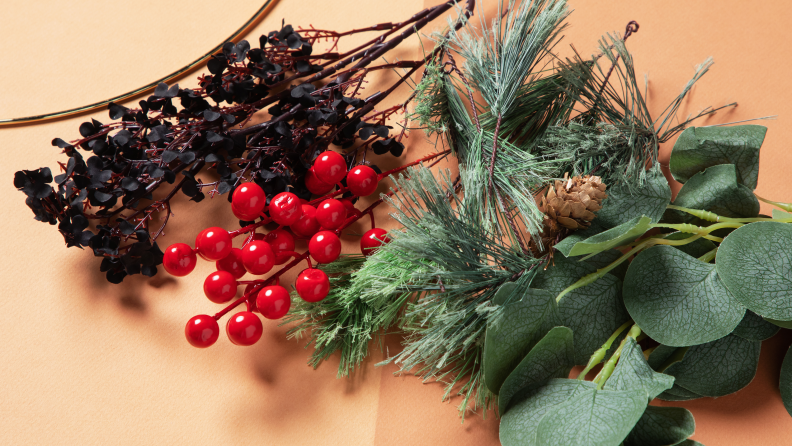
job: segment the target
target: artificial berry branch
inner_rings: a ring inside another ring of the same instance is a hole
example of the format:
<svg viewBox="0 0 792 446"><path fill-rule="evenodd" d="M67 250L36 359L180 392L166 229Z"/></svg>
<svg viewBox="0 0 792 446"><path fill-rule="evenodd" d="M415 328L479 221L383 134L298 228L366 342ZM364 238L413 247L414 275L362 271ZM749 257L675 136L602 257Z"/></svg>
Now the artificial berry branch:
<svg viewBox="0 0 792 446"><path fill-rule="evenodd" d="M68 142L58 137L52 141L70 158L60 165L61 173L54 176L49 168L17 172L13 184L27 195L26 203L39 221L57 225L68 246L87 247L103 259L100 267L110 282L119 283L126 275L141 273L153 277L164 256L156 241L165 234L175 204L172 199L180 192L196 203L214 195L231 194L242 184L253 181L271 198L284 191L306 200L319 183L309 170L317 157L332 145L340 148L346 168L356 166L369 181L380 172L376 166L368 166L367 153L403 155L405 130L392 135L387 121L406 108L407 102L377 110L390 94L423 65L443 55L435 49L423 59L374 64L387 53L454 5L453 1L421 11L406 20L342 32L287 26L260 37L258 49L246 42L228 43L207 64L209 73L200 76L198 89L160 84L152 95L131 109L117 104L108 105L111 123L105 124L94 119L79 126L81 138ZM408 71L384 91L366 95L365 86L373 72L403 67ZM346 52L338 52L339 41L348 35L381 31L377 37ZM354 199L345 184L325 184L321 196L334 190ZM272 118L260 124L248 125L256 113L265 109ZM313 49L324 41L331 47L321 54ZM475 1L468 1L465 17L471 16ZM248 226L252 220L241 220L241 226ZM214 177L206 182L199 177L206 175Z"/></svg>

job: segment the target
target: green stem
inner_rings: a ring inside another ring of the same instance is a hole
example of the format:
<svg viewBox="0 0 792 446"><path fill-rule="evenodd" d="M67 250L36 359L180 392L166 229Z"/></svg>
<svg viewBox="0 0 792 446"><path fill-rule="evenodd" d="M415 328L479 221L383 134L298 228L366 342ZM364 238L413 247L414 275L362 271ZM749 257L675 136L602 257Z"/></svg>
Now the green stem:
<svg viewBox="0 0 792 446"><path fill-rule="evenodd" d="M787 212L792 212L792 204L788 203L779 202L768 200L759 196L754 193L757 199L761 201L775 206Z"/></svg>
<svg viewBox="0 0 792 446"><path fill-rule="evenodd" d="M718 248L718 246L710 251L698 258L698 260L708 263L715 258Z"/></svg>
<svg viewBox="0 0 792 446"><path fill-rule="evenodd" d="M611 375L619 359L628 338L632 338L637 340L637 338L641 333L641 328L634 324L627 335L622 341L617 349L608 361L594 379L593 382L597 383L597 389L601 390L608 379Z"/></svg>
<svg viewBox="0 0 792 446"><path fill-rule="evenodd" d="M578 380L583 380L590 370L600 363L604 358L605 355L620 334L634 323L633 319L626 322L615 331L602 346L601 348L594 352L583 371L577 377Z"/></svg>
<svg viewBox="0 0 792 446"><path fill-rule="evenodd" d="M743 218L734 218L726 217L707 211L681 207L680 206L668 205L667 208L684 212L704 220L712 222L745 223L764 221L769 221L792 222L792 217L779 219L767 217ZM772 202L762 199L757 196L757 198L768 203L773 204L783 209L788 211L792 210L792 205L784 203Z"/></svg>

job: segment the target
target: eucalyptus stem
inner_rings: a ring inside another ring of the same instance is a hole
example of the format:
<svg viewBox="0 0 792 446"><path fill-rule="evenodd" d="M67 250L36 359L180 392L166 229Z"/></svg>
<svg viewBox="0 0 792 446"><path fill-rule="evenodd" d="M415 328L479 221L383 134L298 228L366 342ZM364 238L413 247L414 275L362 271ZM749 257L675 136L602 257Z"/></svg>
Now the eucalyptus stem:
<svg viewBox="0 0 792 446"><path fill-rule="evenodd" d="M627 335L622 341L619 346L594 379L593 382L597 383L597 389L601 390L608 379L611 375L622 352L628 338L632 338L637 340L638 337L641 333L641 329L637 325L633 325Z"/></svg>
<svg viewBox="0 0 792 446"><path fill-rule="evenodd" d="M589 361L583 371L577 377L578 380L583 380L590 371L603 360L605 355L619 335L635 322L631 319L619 327L608 339L602 346L602 347L593 353Z"/></svg>
<svg viewBox="0 0 792 446"><path fill-rule="evenodd" d="M698 258L698 260L708 263L716 257L716 254L718 250L718 246L710 251Z"/></svg>
<svg viewBox="0 0 792 446"><path fill-rule="evenodd" d="M792 216L788 218L757 217L749 218L736 218L726 217L707 211L676 206L668 204L667 209L671 209L681 211L710 222L749 223L753 222L768 221L792 222ZM792 204L772 202L762 199L762 201L773 204L786 210L792 210Z"/></svg>
<svg viewBox="0 0 792 446"><path fill-rule="evenodd" d="M769 200L761 197L754 193L757 199L761 201L775 206L782 209L787 212L792 212L792 204L788 203L778 202Z"/></svg>

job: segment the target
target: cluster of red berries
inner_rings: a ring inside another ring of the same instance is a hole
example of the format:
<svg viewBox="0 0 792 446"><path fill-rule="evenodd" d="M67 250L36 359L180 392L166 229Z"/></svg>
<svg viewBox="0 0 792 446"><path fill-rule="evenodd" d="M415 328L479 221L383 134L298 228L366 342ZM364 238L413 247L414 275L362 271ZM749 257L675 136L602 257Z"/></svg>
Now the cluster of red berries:
<svg viewBox="0 0 792 446"><path fill-rule="evenodd" d="M299 296L307 302L319 302L328 295L330 287L329 278L323 271L312 266L308 254L318 263L329 263L335 261L341 253L340 231L364 215L355 209L350 199L324 199L315 207L302 201L294 194L287 192L280 193L271 199L268 206L264 191L251 181L238 187L233 193L231 209L236 217L245 221L253 221L261 216L262 222L232 233L218 227L207 228L196 236L195 249L184 243L172 244L164 253L163 266L173 276L185 276L194 270L198 256L209 261L215 261L217 270L208 276L204 283L204 293L213 303L227 303L236 296L240 278L246 274L265 275L275 266L284 264L294 257L298 263L303 258L307 260L309 267L299 273L294 286ZM289 292L277 282L277 274L269 279L248 282L243 298L231 305L227 310L243 302L247 302L247 310L234 314L229 320L226 327L228 337L235 345L252 345L262 337L263 326L255 311L268 319L280 319L288 313L291 303ZM327 151L319 155L306 177L306 187L315 195L326 195L345 177L348 191L357 196L370 195L376 190L380 177L371 167L360 165L348 172L343 157L335 152ZM194 347L207 347L215 343L219 336L218 320L227 311L223 311L214 316L199 315L190 319L185 329L186 338ZM371 228L361 239L361 251L366 255L388 241L385 229ZM232 247L232 238L272 221L280 226L266 234L254 233L248 237L242 249ZM295 236L309 240L307 254L295 253ZM263 286L274 281L275 285Z"/></svg>

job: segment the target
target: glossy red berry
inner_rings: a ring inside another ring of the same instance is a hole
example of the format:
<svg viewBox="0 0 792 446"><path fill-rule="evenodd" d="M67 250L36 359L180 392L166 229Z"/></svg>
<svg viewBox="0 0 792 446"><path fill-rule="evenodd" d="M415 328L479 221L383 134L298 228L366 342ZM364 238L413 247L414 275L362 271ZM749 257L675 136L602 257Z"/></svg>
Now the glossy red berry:
<svg viewBox="0 0 792 446"><path fill-rule="evenodd" d="M169 246L166 250L163 257L163 265L166 271L174 276L181 277L186 275L193 271L197 262L197 258L195 252L189 245L182 243L176 243Z"/></svg>
<svg viewBox="0 0 792 446"><path fill-rule="evenodd" d="M370 166L361 165L353 168L347 175L347 185L351 193L358 196L367 196L373 193L377 189L378 183L378 174Z"/></svg>
<svg viewBox="0 0 792 446"><path fill-rule="evenodd" d="M237 282L231 273L224 271L216 271L208 276L205 280L203 288L206 296L212 302L220 304L230 301L237 294Z"/></svg>
<svg viewBox="0 0 792 446"><path fill-rule="evenodd" d="M360 241L361 251L364 255L370 255L379 247L391 241L387 236L387 231L381 228L373 228L366 232L362 237Z"/></svg>
<svg viewBox="0 0 792 446"><path fill-rule="evenodd" d="M283 229L275 229L266 235L264 239L271 246L272 250L276 256L275 263L279 265L287 262L291 257L291 255L281 253L288 252L293 252L295 248L295 241L293 236L287 231Z"/></svg>
<svg viewBox="0 0 792 446"><path fill-rule="evenodd" d="M329 292L330 286L328 276L321 270L313 268L309 268L300 272L295 282L295 287L299 296L305 301L310 302L317 302L323 300Z"/></svg>
<svg viewBox="0 0 792 446"><path fill-rule="evenodd" d="M320 203L316 210L316 219L321 227L324 229L334 230L340 228L343 224L346 218L347 210L343 203L334 199L328 199Z"/></svg>
<svg viewBox="0 0 792 446"><path fill-rule="evenodd" d="M358 211L357 210L354 204L350 198L346 198L344 199L338 200L343 204L346 209L346 218L356 215Z"/></svg>
<svg viewBox="0 0 792 446"><path fill-rule="evenodd" d="M301 238L309 238L315 234L320 228L319 224L316 218L316 208L306 204L302 204L302 214L298 220L289 227L295 235Z"/></svg>
<svg viewBox="0 0 792 446"><path fill-rule="evenodd" d="M235 314L228 320L226 329L228 337L234 345L246 346L253 345L261 338L263 331L263 326L261 320L255 313L244 311Z"/></svg>
<svg viewBox="0 0 792 446"><path fill-rule="evenodd" d="M219 334L219 325L215 319L208 315L198 315L191 318L185 326L185 335L188 341L193 347L204 348L211 346L217 341Z"/></svg>
<svg viewBox="0 0 792 446"><path fill-rule="evenodd" d="M261 314L268 319L280 319L288 313L291 304L291 300L288 292L283 286L269 286L260 290L257 296L256 302L256 306Z"/></svg>
<svg viewBox="0 0 792 446"><path fill-rule="evenodd" d="M343 179L347 172L346 164L344 158L336 152L330 151L325 151L318 156L314 162L313 168L314 173L318 180L326 184L332 184L334 185Z"/></svg>
<svg viewBox="0 0 792 446"><path fill-rule="evenodd" d="M341 243L339 238L334 232L328 231L320 231L313 236L309 242L308 248L311 255L318 263L330 263L334 261L339 257L341 250Z"/></svg>
<svg viewBox="0 0 792 446"><path fill-rule="evenodd" d="M294 194L288 192L284 192L275 196L271 201L269 207L269 214L273 221L281 225L288 226L294 223L300 218L302 211L302 205L298 197Z"/></svg>
<svg viewBox="0 0 792 446"><path fill-rule="evenodd" d="M251 182L240 185L234 192L232 198L232 211L237 218L246 221L252 221L259 217L266 207L266 196L262 188L258 184Z"/></svg>
<svg viewBox="0 0 792 446"><path fill-rule="evenodd" d="M227 230L217 227L210 227L203 231L197 236L195 244L198 254L206 260L215 261L223 259L231 252L232 246L232 240Z"/></svg>
<svg viewBox="0 0 792 446"><path fill-rule="evenodd" d="M261 275L265 274L271 270L275 263L275 255L271 247L266 241L254 240L247 244L242 250L242 263L245 269L250 273L256 275Z"/></svg>
<svg viewBox="0 0 792 446"><path fill-rule="evenodd" d="M232 248L231 253L224 258L216 262L216 269L219 271L228 271L236 279L242 278L246 272L241 258L242 250L238 248Z"/></svg>
<svg viewBox="0 0 792 446"><path fill-rule="evenodd" d="M317 195L324 195L328 193L334 189L335 184L328 184L318 179L312 167L312 168L307 171L304 178L304 182L306 187L312 194Z"/></svg>

